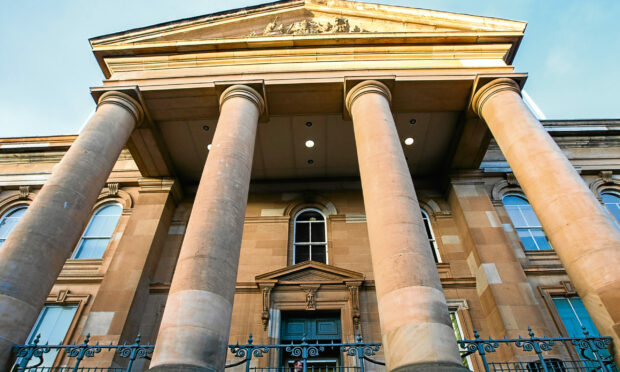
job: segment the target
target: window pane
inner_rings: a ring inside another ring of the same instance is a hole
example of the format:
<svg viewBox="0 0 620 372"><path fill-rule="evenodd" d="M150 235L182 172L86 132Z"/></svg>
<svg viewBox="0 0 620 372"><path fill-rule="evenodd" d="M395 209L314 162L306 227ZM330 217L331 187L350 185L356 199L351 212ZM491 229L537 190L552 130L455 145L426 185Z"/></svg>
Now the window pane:
<svg viewBox="0 0 620 372"><path fill-rule="evenodd" d="M18 207L18 208L10 210L7 214L0 219L0 245L5 240L21 218L26 211L26 207Z"/></svg>
<svg viewBox="0 0 620 372"><path fill-rule="evenodd" d="M295 247L295 260L294 264L302 262L307 261L310 259L310 246L306 245L298 245L296 246Z"/></svg>
<svg viewBox="0 0 620 372"><path fill-rule="evenodd" d="M324 219L321 213L314 211L305 211L298 215L296 221L323 221Z"/></svg>
<svg viewBox="0 0 620 372"><path fill-rule="evenodd" d="M527 223L520 211L518 207L510 206L505 206L507 212L512 222L515 227L520 227L527 226Z"/></svg>
<svg viewBox="0 0 620 372"><path fill-rule="evenodd" d="M526 206L528 207L521 207L521 211L523 215L525 218L527 226L541 226L539 221L533 210L530 206Z"/></svg>
<svg viewBox="0 0 620 372"><path fill-rule="evenodd" d="M531 234L535 237L534 238L539 250L551 250L552 248L549 243L542 229L529 229Z"/></svg>
<svg viewBox="0 0 620 372"><path fill-rule="evenodd" d="M449 313L452 326L453 329L457 340L462 340L463 338L460 328L457 316L456 311L450 311ZM462 364L466 367L468 367L467 357L462 357ZM463 352L468 351L459 345L458 346L460 351Z"/></svg>
<svg viewBox="0 0 620 372"><path fill-rule="evenodd" d="M57 345L62 343L74 317L77 310L77 306L45 306L28 340L28 343L32 342L39 333L41 336L39 344L49 343L51 345ZM58 351L57 350L44 354L44 363L39 367L51 367ZM38 358L33 358L29 365L33 365L38 363Z"/></svg>
<svg viewBox="0 0 620 372"><path fill-rule="evenodd" d="M310 224L306 222L302 223L297 223L295 227L295 241L296 243L301 242L309 242L309 232Z"/></svg>
<svg viewBox="0 0 620 372"><path fill-rule="evenodd" d="M76 259L97 259L102 258L109 241L109 238L83 238L80 242L78 248L74 257Z"/></svg>
<svg viewBox="0 0 620 372"><path fill-rule="evenodd" d="M525 250L538 250L538 248L534 240L530 234L529 229L517 229L517 233L523 245Z"/></svg>
<svg viewBox="0 0 620 372"><path fill-rule="evenodd" d="M582 325L584 326L591 336L599 336L599 334L581 299L577 297L572 297L568 299L574 310ZM580 332L582 331L580 327Z"/></svg>
<svg viewBox="0 0 620 372"><path fill-rule="evenodd" d="M609 203L616 204L620 203L620 197L610 193L602 193L601 196L603 203Z"/></svg>
<svg viewBox="0 0 620 372"><path fill-rule="evenodd" d="M111 204L98 209L93 216L84 234L84 237L111 237L114 230L118 222L122 209L120 205L116 204Z"/></svg>
<svg viewBox="0 0 620 372"><path fill-rule="evenodd" d="M326 250L324 245L313 245L312 248L312 261L318 261L316 262L326 263Z"/></svg>
<svg viewBox="0 0 620 372"><path fill-rule="evenodd" d="M316 223L311 223L311 242L325 242L325 223L323 222L314 222Z"/></svg>
<svg viewBox="0 0 620 372"><path fill-rule="evenodd" d="M524 198L517 196L512 195L508 195L508 196L503 197L502 201L504 205L529 205L529 203Z"/></svg>
<svg viewBox="0 0 620 372"><path fill-rule="evenodd" d="M609 213L614 217L617 223L620 222L620 198L614 194L606 193L602 193L601 197L604 204Z"/></svg>

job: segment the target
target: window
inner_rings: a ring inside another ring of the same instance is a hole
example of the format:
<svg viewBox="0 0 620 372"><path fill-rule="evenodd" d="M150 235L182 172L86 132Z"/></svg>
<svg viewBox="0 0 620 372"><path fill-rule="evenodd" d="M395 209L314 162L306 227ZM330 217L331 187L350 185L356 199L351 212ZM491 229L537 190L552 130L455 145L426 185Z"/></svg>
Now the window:
<svg viewBox="0 0 620 372"><path fill-rule="evenodd" d="M43 308L27 342L30 343L40 334L39 344L43 344L47 343L51 345L55 345L62 344L79 306L71 306L49 305ZM44 358L43 363L37 367L52 367L55 359L59 351L53 349L49 352L44 354ZM39 363L39 359L35 357L30 361L29 365L35 365Z"/></svg>
<svg viewBox="0 0 620 372"><path fill-rule="evenodd" d="M532 208L525 198L515 195L507 195L502 198L503 203L512 222L523 245L525 250L530 251L551 250L552 248L547 240L541 225Z"/></svg>
<svg viewBox="0 0 620 372"><path fill-rule="evenodd" d="M422 216L426 232L435 262L440 262L440 258L438 250L437 245L432 228L430 223L430 219L427 213L424 209L421 209Z"/></svg>
<svg viewBox="0 0 620 372"><path fill-rule="evenodd" d="M10 233L14 228L25 212L28 206L19 206L9 210L9 211L0 218L0 248Z"/></svg>
<svg viewBox="0 0 620 372"><path fill-rule="evenodd" d="M613 193L607 191L602 193L601 192L601 196L603 203L610 215L614 217L616 224L620 223L620 197Z"/></svg>
<svg viewBox="0 0 620 372"><path fill-rule="evenodd" d="M326 228L325 217L318 209L304 209L297 214L294 221L294 231L293 264L311 260L323 263L327 263L327 251Z"/></svg>
<svg viewBox="0 0 620 372"><path fill-rule="evenodd" d="M582 327L585 327L589 334L597 337L599 334L583 303L579 297L554 297L552 299L558 313L567 332L570 337L584 337Z"/></svg>
<svg viewBox="0 0 620 372"><path fill-rule="evenodd" d="M72 258L77 259L97 259L102 257L119 220L122 209L121 204L111 203L103 206L96 210L92 217L83 234Z"/></svg>
<svg viewBox="0 0 620 372"><path fill-rule="evenodd" d="M462 340L464 339L461 325L457 310L450 309L449 314L453 330L454 330L455 336L457 340ZM468 367L472 364L471 363L469 356L461 357L463 366ZM459 353L463 353L468 351L459 345Z"/></svg>
<svg viewBox="0 0 620 372"><path fill-rule="evenodd" d="M582 301L579 297L575 296L571 297L561 296L553 296L552 299L559 316L567 332L569 337L584 337L583 328L588 332L590 336L600 336ZM605 358L610 356L607 350L601 350L600 355ZM586 353L586 358L594 359L592 352L588 350Z"/></svg>

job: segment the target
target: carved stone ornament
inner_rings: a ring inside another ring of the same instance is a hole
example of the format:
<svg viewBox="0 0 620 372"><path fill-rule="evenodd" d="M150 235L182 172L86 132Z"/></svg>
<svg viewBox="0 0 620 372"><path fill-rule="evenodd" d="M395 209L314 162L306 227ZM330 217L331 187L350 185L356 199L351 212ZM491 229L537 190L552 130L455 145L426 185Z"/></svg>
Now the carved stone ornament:
<svg viewBox="0 0 620 372"><path fill-rule="evenodd" d="M20 186L19 189L19 199L27 199L30 192L30 187L28 186Z"/></svg>
<svg viewBox="0 0 620 372"><path fill-rule="evenodd" d="M261 318L264 329L266 330L267 328L270 317L271 297L271 292L275 284L276 283L270 284L261 284L260 286L262 297L262 301L263 305Z"/></svg>
<svg viewBox="0 0 620 372"><path fill-rule="evenodd" d="M300 35L311 34L334 33L351 33L370 32L367 30L362 28L358 25L351 25L348 19L341 17L336 17L331 21L321 22L310 19L305 19L301 21L284 24L279 22L277 16L273 21L267 24L263 31L263 36L286 35ZM256 32L252 32L249 36L256 36Z"/></svg>
<svg viewBox="0 0 620 372"><path fill-rule="evenodd" d="M359 289L362 283L361 281L357 281L353 282L347 282L346 285L349 291L349 298L351 309L351 313L355 332L361 332L360 321L361 313L360 308L359 293Z"/></svg>
<svg viewBox="0 0 620 372"><path fill-rule="evenodd" d="M300 285L301 289L306 293L306 310L316 310L316 295L320 285Z"/></svg>
<svg viewBox="0 0 620 372"><path fill-rule="evenodd" d="M119 187L119 183L109 183L107 184L108 192L109 196L116 196L118 195Z"/></svg>

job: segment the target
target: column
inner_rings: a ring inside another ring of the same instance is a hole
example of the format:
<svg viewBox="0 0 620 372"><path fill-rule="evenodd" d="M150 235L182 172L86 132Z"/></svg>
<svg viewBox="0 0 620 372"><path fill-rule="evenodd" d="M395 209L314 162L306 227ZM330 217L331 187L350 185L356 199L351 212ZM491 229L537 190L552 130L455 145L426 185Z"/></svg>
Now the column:
<svg viewBox="0 0 620 372"><path fill-rule="evenodd" d="M48 180L0 250L0 364L8 360L12 345L24 342L36 320L47 296L68 257L72 252L92 211L93 206L121 151L134 128L142 119L143 113L139 103L127 95L119 92L107 92L100 97L96 113L53 171Z"/></svg>
<svg viewBox="0 0 620 372"><path fill-rule="evenodd" d="M220 99L221 111L213 141L198 188L166 304L151 365L152 371L223 371L226 358L244 220L247 201L258 119L264 105L262 97L252 88L241 85L234 85L225 90Z"/></svg>
<svg viewBox="0 0 620 372"><path fill-rule="evenodd" d="M474 97L473 106L475 112L485 120L539 219L548 237L598 329L602 334L613 337L616 356L620 354L620 232L558 146L528 109L521 98L519 86L511 79L495 79L481 88Z"/></svg>
<svg viewBox="0 0 620 372"><path fill-rule="evenodd" d="M449 320L448 309L424 227L423 221L410 174L390 109L391 94L386 86L376 81L365 81L354 87L346 96L346 104L353 121L368 229L386 366L388 371L468 371L462 365L457 348L455 336Z"/></svg>

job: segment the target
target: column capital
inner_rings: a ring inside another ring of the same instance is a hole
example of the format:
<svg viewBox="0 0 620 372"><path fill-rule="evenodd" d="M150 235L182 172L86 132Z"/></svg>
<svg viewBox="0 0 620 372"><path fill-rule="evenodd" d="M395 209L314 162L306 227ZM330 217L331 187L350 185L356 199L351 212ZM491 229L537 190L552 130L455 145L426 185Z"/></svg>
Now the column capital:
<svg viewBox="0 0 620 372"><path fill-rule="evenodd" d="M500 92L505 91L512 91L520 95L521 95L521 90L519 86L513 79L507 78L499 78L489 82L477 90L472 100L472 106L473 110L478 116L482 117L482 109L485 103L494 95Z"/></svg>
<svg viewBox="0 0 620 372"><path fill-rule="evenodd" d="M359 97L364 94L371 93L377 93L382 95L391 103L392 96L390 91L388 87L384 84L378 81L374 80L368 80L360 83L355 86L347 93L345 101L347 110L351 113L351 108L355 100Z"/></svg>
<svg viewBox="0 0 620 372"><path fill-rule="evenodd" d="M220 97L219 102L220 106L220 110L226 100L235 97L241 97L247 99L256 105L259 111L259 114L262 114L265 108L264 100L260 93L259 93L254 89L246 85L232 85L223 91Z"/></svg>
<svg viewBox="0 0 620 372"><path fill-rule="evenodd" d="M109 91L102 94L98 101L98 107L104 104L114 104L123 108L130 112L136 121L135 125L137 126L143 121L144 117L144 111L140 103L136 100L130 96L124 93L117 91Z"/></svg>

